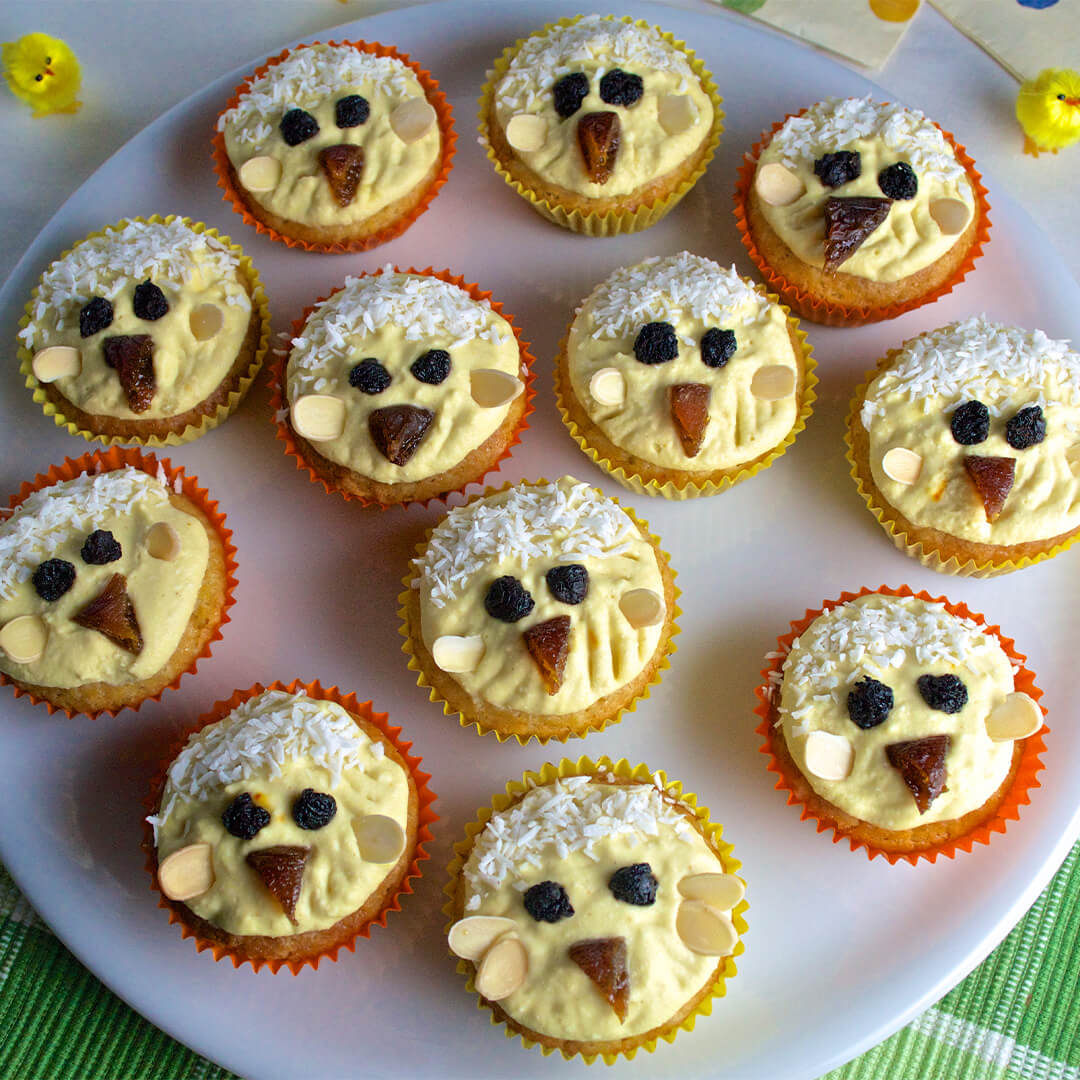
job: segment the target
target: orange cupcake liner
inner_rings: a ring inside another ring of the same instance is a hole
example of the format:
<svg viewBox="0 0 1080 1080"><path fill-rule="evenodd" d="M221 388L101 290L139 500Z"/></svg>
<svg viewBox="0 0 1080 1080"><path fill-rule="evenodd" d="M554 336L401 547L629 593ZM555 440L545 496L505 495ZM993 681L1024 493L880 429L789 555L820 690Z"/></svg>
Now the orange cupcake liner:
<svg viewBox="0 0 1080 1080"><path fill-rule="evenodd" d="M424 90L426 98L435 110L442 135L442 160L439 172L429 184L419 204L407 214L370 236L346 242L316 243L283 235L254 216L233 181L223 133L215 129L212 152L218 187L223 189L223 199L243 218L244 222L272 240L311 252L340 253L364 251L388 242L405 232L427 209L449 177L456 148L457 135L453 125L451 106L433 76L408 56L392 47L369 41L327 41L331 47L348 46L379 57L391 57L404 63L413 71ZM222 114L235 107L254 81L264 75L269 69L285 60L294 50L287 48L258 67L243 83L236 87ZM300 50L321 42L314 42L296 46Z"/></svg>
<svg viewBox="0 0 1080 1080"><path fill-rule="evenodd" d="M607 718L598 720L586 730L556 736L526 735L503 732L459 711L447 701L428 680L417 659L408 616L408 602L416 579L415 560L424 553L438 523L426 529L424 540L416 544L413 568L402 580L403 591L398 595L399 634L405 639L400 650L409 657L407 668L417 672L417 686L429 689L428 701L442 703L444 716L457 714L461 728L474 727L479 735L493 734L500 743L515 739L522 747L534 740L541 746L551 741L564 743L573 738L581 738L619 722L625 712L635 712L639 701L650 698L652 688L660 683L663 673L670 668L670 657L679 649L674 639L682 631L677 621L683 610L677 605L681 592L675 581L677 575L670 563L670 554L661 547L660 538L650 532L648 522L638 517L631 507L622 505L616 497L602 493L624 511L635 524L643 528L671 574L674 597L671 628L664 654L652 678L638 695ZM521 483L531 486L547 484L548 480L542 478L532 482L508 482L500 488L489 487L473 496L465 505L497 494Z"/></svg>
<svg viewBox="0 0 1080 1080"><path fill-rule="evenodd" d="M614 762L605 756L593 761L585 755L574 761L563 757L557 764L547 763L538 771L524 771L521 781L507 781L504 793L494 795L490 806L479 809L475 820L465 826L465 840L455 843L453 858L447 869L449 879L443 890L449 899L442 909L448 920L443 931L448 934L455 921L455 897L457 882L477 838L494 814L504 810L531 789L570 776L601 776L609 774L621 779L654 785L680 805L692 812L703 835L720 858L724 871L738 876L742 863L733 856L734 846L723 840L723 827L711 821L708 808L698 805L696 794L683 791L681 782L668 779L662 770L653 771L645 764L631 765L625 757ZM750 906L744 897L732 910L731 917L739 936L734 952L725 958L723 968L707 995L682 1021L636 1047L622 1052L591 1053L559 1049L566 1061L579 1056L590 1066L599 1057L609 1066L620 1058L633 1059L641 1048L653 1054L660 1039L672 1044L681 1030L692 1031L699 1016L711 1015L714 999L726 996L726 982L738 974L735 958L745 952L743 937L749 929L744 915ZM515 1030L499 1017L492 1003L477 993L475 985L475 965L457 957L457 973L467 977L466 990L477 994L477 1008L490 1010L492 1026L503 1025L506 1038L520 1038L527 1049L538 1045L545 1058L557 1051Z"/></svg>
<svg viewBox="0 0 1080 1080"><path fill-rule="evenodd" d="M891 852L849 836L834 822L817 817L798 796L773 750L779 690L783 664L793 643L817 617L855 599L870 594L917 598L931 603L941 603L952 615L974 621L984 632L994 636L1014 666L1014 690L1025 693L1038 703L1044 692L1035 685L1035 676L1024 664L1026 657L1015 649L1015 641L1005 636L998 625L989 625L982 614L971 611L965 603L952 602L943 597L934 597L925 591L913 592L907 585L894 588L883 585L876 589L864 587L858 592L843 591L838 600L824 603L819 610L807 609L803 617L791 622L791 631L778 638L778 647L761 673L763 681L754 691L760 703L753 710L762 720L754 731L766 739L758 751L769 758L768 770L779 775L774 788L788 792L787 804L802 806L800 821L816 821L818 834L833 829L833 844L847 837L852 851L863 848L871 861L880 854L891 864L903 860L913 865L922 859L935 863L939 855L952 859L958 851L971 852L974 844L990 844L993 833L1005 833L1008 821L1019 819L1020 807L1030 803L1030 792L1042 786L1036 774L1044 768L1041 757L1046 748L1043 735L1050 730L1045 724L1038 732L1023 741L1022 755L1014 780L1000 805L991 817L963 836L913 852ZM1040 704L1044 717L1048 711Z"/></svg>
<svg viewBox="0 0 1080 1080"><path fill-rule="evenodd" d="M226 577L226 593L219 624L211 637L190 666L159 692L134 705L126 705L119 708L87 711L62 708L22 687L0 671L0 685L12 685L16 698L28 696L32 704L45 704L50 715L62 710L69 719L76 715L84 715L94 719L104 713L114 716L125 709L138 710L146 700L159 701L165 690L178 688L181 680L188 673L195 674L199 660L210 657L213 643L222 638L221 628L231 620L228 610L235 602L236 574L237 569L236 548L231 542L232 532L225 524L225 515L218 510L218 503L210 498L207 490L199 487L197 477L186 475L183 467L174 467L169 459L135 449L114 447L108 450L88 453L76 459L65 458L63 464L51 467L46 474L38 474L32 482L24 482L16 495L10 496L8 514L0 514L0 520L4 519L32 493L62 481L71 480L90 471L98 473L112 471L129 465L157 478L174 492L182 494L197 506L220 537L224 548Z"/></svg>
<svg viewBox="0 0 1080 1080"><path fill-rule="evenodd" d="M975 238L966 257L951 277L935 290L907 301L882 307L849 306L817 298L791 283L765 260L750 233L747 218L747 202L760 154L787 120L805 113L805 109L774 124L744 157L738 173L738 179L734 196L736 225L743 244L752 260L769 285L793 311L810 321L828 326L856 326L872 322L888 320L932 302L951 292L970 272L989 238L990 226L988 193L972 158L951 133L939 128L967 173L980 213Z"/></svg>
<svg viewBox="0 0 1080 1080"><path fill-rule="evenodd" d="M512 315L504 312L502 303L494 300L490 291L481 290L476 283L466 283L461 275L452 275L448 269L437 271L431 266L421 270L410 267L402 270L395 265L361 273L356 277L377 276L387 272L396 272L434 277L461 289L478 302L488 301L492 311L506 319L517 341L521 363L525 369L525 408L520 421L506 447L489 469L474 479L459 487L427 499L388 504L341 490L319 474L301 455L288 420L288 408L286 394L286 372L292 348L291 339L300 335L308 319L318 306L340 291L339 287L307 307L299 318L293 321L289 345L277 351L277 361L268 365L270 376L271 409L277 429L277 437L285 446L285 453L297 460L297 471L307 471L311 483L320 484L328 494L337 494L348 501L354 501L365 507L385 509L389 506L427 506L434 501L446 502L447 496L467 490L470 485L480 483L491 473L497 472L529 426L528 418L534 410L535 385L534 359L529 351L529 342L524 341Z"/></svg>
<svg viewBox="0 0 1080 1080"><path fill-rule="evenodd" d="M423 758L408 753L413 744L400 738L402 727L388 724L388 714L374 712L371 701L359 702L355 693L342 694L336 685L324 688L318 680L308 683L295 679L287 685L277 680L266 686L257 683L248 689L235 691L230 698L218 702L178 739L160 763L144 805L147 815L155 814L159 808L167 777L167 770L191 735L220 720L242 703L267 690L277 690L332 702L370 722L388 739L404 759L416 785L418 796L418 826L415 853L399 888L380 911L358 929L351 939L299 960L247 957L222 944L202 937L185 922L183 903L166 899L156 879L158 867L153 827L144 819L142 847L146 856L145 867L151 878L150 890L158 894L158 907L169 911L169 924L180 923L182 939L193 938L197 952L210 951L216 962L228 957L235 969L249 962L255 972L267 966L274 975L284 966L294 975L309 966L317 970L322 959L336 962L342 947L354 953L357 937L369 938L372 926L385 927L389 913L401 910L400 897L414 893L412 882L423 874L419 863L431 857L423 845L432 841L431 826L440 818L431 808L437 796L427 787L431 775L418 770Z"/></svg>

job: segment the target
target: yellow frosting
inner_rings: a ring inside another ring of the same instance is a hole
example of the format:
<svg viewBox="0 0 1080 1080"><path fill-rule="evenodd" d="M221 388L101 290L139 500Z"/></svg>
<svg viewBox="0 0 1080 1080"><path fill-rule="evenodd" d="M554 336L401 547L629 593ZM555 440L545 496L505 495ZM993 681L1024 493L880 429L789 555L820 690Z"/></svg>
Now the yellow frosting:
<svg viewBox="0 0 1080 1080"><path fill-rule="evenodd" d="M794 643L785 663L779 711L785 740L797 766L817 793L852 816L887 829L900 830L959 817L983 804L1005 780L1012 759L1013 742L991 742L984 724L992 709L1014 691L1014 668L996 638L934 604L915 598L869 594L820 615ZM946 755L946 788L921 815L910 790L885 755L887 745L937 735L948 735L952 741ZM840 781L822 780L807 768L805 752L808 734L817 730L844 737L855 747L852 774ZM854 684L867 676L887 685L893 692L894 704L885 721L865 730L850 720L846 699ZM916 684L920 675L958 675L968 692L967 704L954 715L928 707Z"/></svg>
<svg viewBox="0 0 1080 1080"><path fill-rule="evenodd" d="M476 669L453 676L476 700L537 715L560 715L583 709L634 679L652 658L663 628L663 618L657 625L634 629L619 609L620 598L633 589L648 589L663 597L665 591L656 551L621 508L572 478L564 477L553 486L512 488L452 511L437 528L420 563L420 601L422 638L429 651L440 636L481 636L485 650ZM571 630L562 684L556 694L548 694L522 637L525 630L558 616L570 616ZM530 594L535 604L529 614L515 622L505 622L488 614L483 603L491 583L504 575L514 576ZM586 598L576 606L557 601L544 579L549 568L575 562L587 568L589 583ZM442 554L449 550L455 577L449 590L443 589ZM592 535L588 517L603 514L606 531Z"/></svg>
<svg viewBox="0 0 1080 1080"><path fill-rule="evenodd" d="M798 418L798 402L795 392L777 400L761 400L751 392L752 378L763 366L788 366L798 378L798 361L782 308L710 260L684 252L618 270L594 290L578 311L566 343L572 391L591 419L616 446L651 464L677 469L710 470L727 468L753 459L782 441ZM668 393L670 386L696 382L710 388L709 418L700 452L688 458L671 415ZM634 342L643 325L656 320L670 323L679 339L678 357L662 364L646 364L635 359ZM703 334L710 329L732 330L736 334L737 351L721 368L712 368L702 362L700 344ZM594 399L589 382L599 370L615 367L626 381L623 405L606 405Z"/></svg>
<svg viewBox="0 0 1080 1080"><path fill-rule="evenodd" d="M185 903L194 913L230 934L278 936L325 929L360 908L381 883L394 863L367 862L360 853L355 827L372 813L392 818L405 830L408 816L409 786L405 769L383 752L382 742L372 742L339 705L270 690L239 707L221 721L192 736L184 753L196 746L192 765L185 764L183 754L170 767L159 816L154 818L159 863L174 851L193 843L211 844L215 884L205 893ZM245 858L248 853L280 845L310 847L293 924ZM248 841L229 834L222 825L222 813L237 796L245 792L271 815L271 821ZM333 796L338 808L329 823L318 829L301 829L292 818L292 806L299 795L306 789ZM224 752L205 763L197 749L219 725L229 725L237 745L254 744L254 758L243 761ZM335 782L332 756L325 748L337 738L347 759ZM309 734L307 747L298 725L318 731L331 724L331 735L326 740ZM266 733L261 744L253 726Z"/></svg>
<svg viewBox="0 0 1080 1080"><path fill-rule="evenodd" d="M949 145L934 126L918 111L871 104L868 100L830 100L815 106L802 117L790 119L759 156L758 169L769 163L781 163L798 177L805 189L800 197L786 206L772 206L762 200L761 209L768 223L797 257L814 267L823 268L825 231L824 206L827 197L885 196L877 184L879 171L901 160L913 166L919 187L914 199L893 201L886 219L838 268L840 272L877 282L894 282L934 263L956 243L959 236L945 234L931 214L931 204L938 199L958 199L973 213L975 202L972 186ZM858 178L836 188L827 188L814 173L815 158L842 150L859 152L862 172Z"/></svg>
<svg viewBox="0 0 1080 1080"><path fill-rule="evenodd" d="M137 681L155 674L174 652L194 608L208 562L209 545L203 522L173 505L160 482L132 468L57 484L39 493L0 528L0 553L5 572L0 587L0 626L22 615L41 617L49 632L43 656L29 663L16 663L0 649L0 670L26 683L67 688L100 681L114 686ZM145 647L135 656L100 633L71 621L74 616L99 594L116 573L124 575ZM66 559L75 569L75 584L57 600L47 601L38 595L30 579L34 569L48 558ZM110 531L122 547L121 559L102 565L85 564L79 552L90 533L98 529ZM163 521L177 532L181 550L172 562L151 557L145 539L150 528Z"/></svg>
<svg viewBox="0 0 1080 1080"><path fill-rule="evenodd" d="M514 151L533 172L548 182L589 198L604 198L626 194L675 169L698 149L713 125L713 105L683 54L667 43L656 29L588 16L567 27L556 28L543 35L527 39L496 89L495 118L504 132L512 117L524 114L541 118L546 123L546 138L539 150ZM614 112L619 119L620 143L612 176L602 185L589 180L585 172L577 132L581 117L597 112ZM643 78L643 96L632 106L606 104L600 97L599 78L616 67ZM554 107L553 86L557 80L570 72L582 72L589 78L589 92L574 115L562 119ZM688 97L694 121L684 130L671 135L658 120L658 102L668 94Z"/></svg>
<svg viewBox="0 0 1080 1080"><path fill-rule="evenodd" d="M377 57L348 46L333 47L319 44L295 50L286 60L269 68L219 121L229 159L238 174L247 160L267 155L281 165L281 177L271 191L247 191L247 197L281 218L314 226L337 226L361 222L414 189L431 170L441 150L441 134L437 122L418 140L406 143L395 133L390 121L394 109L408 101L426 96L411 67L392 57ZM357 192L347 206L341 206L330 189L317 156L325 148L343 144L361 146L364 152L363 172ZM319 132L295 146L288 146L278 129L284 113L299 107L315 118ZM336 121L336 102L355 93L367 99L370 107L369 119L357 126L338 128Z"/></svg>

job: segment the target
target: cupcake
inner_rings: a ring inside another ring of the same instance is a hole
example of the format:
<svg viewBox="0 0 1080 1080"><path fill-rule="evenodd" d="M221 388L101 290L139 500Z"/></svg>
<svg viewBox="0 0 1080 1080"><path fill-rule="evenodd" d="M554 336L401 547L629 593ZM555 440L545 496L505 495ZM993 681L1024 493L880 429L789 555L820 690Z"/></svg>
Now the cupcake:
<svg viewBox="0 0 1080 1080"><path fill-rule="evenodd" d="M481 104L481 137L499 174L543 216L574 231L600 236L643 229L661 219L700 178L718 143L723 116L711 76L683 43L644 22L591 15L561 20L505 50L485 88Z"/></svg>
<svg viewBox="0 0 1080 1080"><path fill-rule="evenodd" d="M177 443L188 441L215 427L236 409L259 369L268 343L269 317L259 276L238 246L202 224L172 216L156 217L120 222L79 242L46 269L26 309L18 336L22 374L43 409L71 433L104 442Z"/></svg>
<svg viewBox="0 0 1080 1080"><path fill-rule="evenodd" d="M765 747L792 801L804 804L806 816L874 855L887 852L890 861L954 853L1005 829L1005 818L1015 818L1038 769L1044 716L1036 700L1042 695L1010 641L965 608L922 594L884 590L850 595L797 623L784 640L762 691Z"/></svg>
<svg viewBox="0 0 1080 1080"><path fill-rule="evenodd" d="M1069 546L1080 532L1080 355L1038 330L1028 331L976 317L919 335L887 355L855 396L848 422L849 459L860 491L873 513L899 548L936 571L983 576L1007 572L1048 558Z"/></svg>
<svg viewBox="0 0 1080 1080"><path fill-rule="evenodd" d="M363 250L402 234L425 209L448 176L455 140L448 103L429 74L394 49L363 42L302 45L266 62L238 91L218 120L214 154L220 182L236 210L258 230L291 245L299 243L311 250Z"/></svg>
<svg viewBox="0 0 1080 1080"><path fill-rule="evenodd" d="M734 956L742 952L744 886L731 850L694 798L641 766L584 759L526 775L524 784L511 784L468 830L451 866L449 943L480 1002L525 1043L592 1060L599 1054L609 1063L642 1047L652 1052L658 1037L671 1041L682 1026L689 1029L736 973Z"/></svg>
<svg viewBox="0 0 1080 1080"><path fill-rule="evenodd" d="M513 325L486 293L445 272L387 271L346 280L344 286L310 310L296 328L273 402L279 409L279 432L287 447L327 490L383 506L423 500L458 490L491 470L517 441L530 406L530 358Z"/></svg>
<svg viewBox="0 0 1080 1080"><path fill-rule="evenodd" d="M745 246L773 289L801 316L829 325L855 325L891 317L939 298L964 277L988 236L987 202L973 162L957 144L922 113L893 104L877 104L868 99L826 99L767 132L743 168L736 198L736 213Z"/></svg>
<svg viewBox="0 0 1080 1080"><path fill-rule="evenodd" d="M150 865L165 906L199 945L234 961L296 969L353 944L376 921L382 926L409 878L418 875L432 798L404 745L370 707L317 686L275 684L268 690L259 685L218 704L190 736L155 784L148 823L154 829Z"/></svg>
<svg viewBox="0 0 1080 1080"><path fill-rule="evenodd" d="M579 306L556 364L556 393L563 418L582 450L631 490L674 498L714 494L763 469L784 452L804 426L814 400L811 350L795 319L771 297L710 260L684 252L616 270Z"/></svg>
<svg viewBox="0 0 1080 1080"><path fill-rule="evenodd" d="M10 516L0 522L0 673L22 693L74 714L134 708L172 686L206 654L232 600L234 553L223 518L193 479L131 451L89 455L25 486Z"/></svg>
<svg viewBox="0 0 1080 1080"><path fill-rule="evenodd" d="M597 490L566 476L555 482L521 483L486 495L449 511L418 550L402 601L404 648L421 686L431 686L431 700L444 700L446 713L459 712L462 724L475 724L479 732L519 739L564 739L604 728L658 681L673 646L676 592L667 557L644 523Z"/></svg>

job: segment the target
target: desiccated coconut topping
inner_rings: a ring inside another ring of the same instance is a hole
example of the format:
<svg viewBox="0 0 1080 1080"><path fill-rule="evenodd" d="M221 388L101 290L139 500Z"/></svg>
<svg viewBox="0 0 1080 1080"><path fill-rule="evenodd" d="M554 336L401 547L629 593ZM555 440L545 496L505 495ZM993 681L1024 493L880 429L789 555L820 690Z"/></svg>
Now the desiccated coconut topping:
<svg viewBox="0 0 1080 1080"><path fill-rule="evenodd" d="M105 517L130 513L139 505L152 509L168 503L168 490L164 485L164 474L157 478L127 465L123 468L99 474L85 473L74 479L54 484L33 493L16 508L12 516L0 525L0 599L9 598L20 583L28 580L39 563L49 558L76 532L89 532Z"/></svg>
<svg viewBox="0 0 1080 1080"><path fill-rule="evenodd" d="M608 69L623 68L637 75L648 70L672 72L686 80L696 78L685 56L666 42L656 29L597 15L583 17L569 26L552 28L548 33L528 38L513 59L495 92L498 105L516 111L535 108L537 100L549 95L555 82L564 75L581 69L582 64L599 64L597 79Z"/></svg>
<svg viewBox="0 0 1080 1080"><path fill-rule="evenodd" d="M682 313L709 322L733 323L737 311L739 321L746 325L760 317L771 305L767 298L741 279L733 267L726 271L712 260L684 251L672 256L649 258L638 264L618 269L596 288L587 301L593 326L592 336L596 338L615 338L636 333L644 324L654 321L675 321Z"/></svg>
<svg viewBox="0 0 1080 1080"><path fill-rule="evenodd" d="M611 557L631 550L631 539L640 535L630 518L613 502L585 484L564 476L558 482L535 486L519 486L499 495L452 509L434 531L423 555L416 561L420 573L414 584L427 590L434 605L439 608L456 599L469 579L496 559L511 559L523 566L535 559L543 557L561 562L577 562L589 557Z"/></svg>
<svg viewBox="0 0 1080 1080"><path fill-rule="evenodd" d="M858 139L880 137L889 149L904 156L920 175L935 176L943 182L962 180L967 175L940 129L921 112L895 104L877 104L868 98L829 98L812 106L800 116L789 118L774 136L770 145L780 152L782 162L789 168L812 168L814 160L825 154L849 147Z"/></svg>
<svg viewBox="0 0 1080 1080"><path fill-rule="evenodd" d="M945 400L945 407L956 406L971 398L979 399L995 416L1007 405L1015 407L1017 385L1030 393L1041 406L1056 404L1080 405L1080 354L1069 350L1067 341L1052 340L1040 330L1031 331L989 321L984 314L921 335L904 344L899 356L890 367L873 381L859 415L867 431L875 417L885 415L886 399L897 396L909 402L939 397Z"/></svg>
<svg viewBox="0 0 1080 1080"><path fill-rule="evenodd" d="M464 873L471 892L465 910L476 910L484 895L499 888L508 877L517 878L524 865L536 867L545 851L553 848L561 859L578 850L594 859L593 846L606 838L618 835L655 838L663 826L674 828L677 838L688 837L695 832L693 825L654 784L608 785L593 782L590 776L566 777L533 789L510 808L494 814L476 840Z"/></svg>
<svg viewBox="0 0 1080 1080"><path fill-rule="evenodd" d="M359 278L348 277L341 289L317 307L308 319L300 337L292 339L290 366L300 370L313 370L324 365L329 357L347 358L351 353L350 337L372 333L388 323L403 328L408 341L420 340L450 349L477 338L500 344L512 335L504 321L493 314L488 300L478 301L456 286L433 277L398 273L388 271Z"/></svg>

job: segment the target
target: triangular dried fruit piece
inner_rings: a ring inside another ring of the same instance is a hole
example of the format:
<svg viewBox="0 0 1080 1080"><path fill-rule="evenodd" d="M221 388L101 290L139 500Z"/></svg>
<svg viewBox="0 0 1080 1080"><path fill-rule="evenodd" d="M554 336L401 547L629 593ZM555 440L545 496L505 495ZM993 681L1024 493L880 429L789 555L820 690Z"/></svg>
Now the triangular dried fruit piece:
<svg viewBox="0 0 1080 1080"><path fill-rule="evenodd" d="M309 847L280 845L249 852L246 856L246 861L256 872L268 890L276 899L291 922L296 925L295 909L301 893L305 867L310 851Z"/></svg>
<svg viewBox="0 0 1080 1080"><path fill-rule="evenodd" d="M153 364L153 338L148 334L115 336L104 339L103 346L105 362L108 367L115 369L131 410L136 413L145 412L150 406L157 387Z"/></svg>
<svg viewBox="0 0 1080 1080"><path fill-rule="evenodd" d="M630 988L626 941L622 936L613 938L584 940L569 946L569 956L594 983L609 1003L621 1023L627 1016Z"/></svg>
<svg viewBox="0 0 1080 1080"><path fill-rule="evenodd" d="M826 271L834 271L859 248L866 239L888 216L891 199L863 196L841 197L828 197L825 207L826 237L824 251Z"/></svg>
<svg viewBox="0 0 1080 1080"><path fill-rule="evenodd" d="M426 409L410 405L396 405L377 409L369 415L369 431L377 448L393 464L403 466L409 461L424 438L434 418L434 413Z"/></svg>
<svg viewBox="0 0 1080 1080"><path fill-rule="evenodd" d="M885 746L888 763L898 770L913 795L920 814L925 814L935 799L947 789L945 759L951 740L950 735L935 735Z"/></svg>
<svg viewBox="0 0 1080 1080"><path fill-rule="evenodd" d="M701 384L691 383L674 385L669 388L669 402L672 418L687 457L694 457L700 452L709 418L710 387Z"/></svg>
<svg viewBox="0 0 1080 1080"><path fill-rule="evenodd" d="M571 629L571 618L565 614L535 625L524 631L523 635L526 646L539 671L548 695L556 694L561 685L568 652Z"/></svg>
<svg viewBox="0 0 1080 1080"><path fill-rule="evenodd" d="M1006 457L967 455L963 458L963 463L973 484L983 503L986 519L990 523L995 522L1001 513L1014 482L1015 472L1015 459Z"/></svg>
<svg viewBox="0 0 1080 1080"><path fill-rule="evenodd" d="M144 644L134 607L126 589L126 577L118 573L111 576L101 592L71 618L75 623L102 634L118 646L135 655L141 654Z"/></svg>
<svg viewBox="0 0 1080 1080"><path fill-rule="evenodd" d="M587 176L592 182L602 185L609 179L614 169L620 145L620 123L618 115L613 112L589 113L578 122L577 135Z"/></svg>
<svg viewBox="0 0 1080 1080"><path fill-rule="evenodd" d="M365 157L363 148L352 144L339 144L322 149L317 156L334 199L342 207L348 206L354 198L360 185L364 167Z"/></svg>

